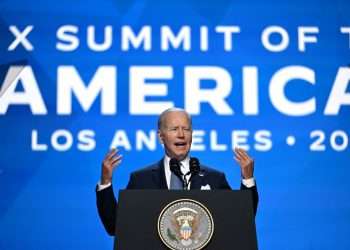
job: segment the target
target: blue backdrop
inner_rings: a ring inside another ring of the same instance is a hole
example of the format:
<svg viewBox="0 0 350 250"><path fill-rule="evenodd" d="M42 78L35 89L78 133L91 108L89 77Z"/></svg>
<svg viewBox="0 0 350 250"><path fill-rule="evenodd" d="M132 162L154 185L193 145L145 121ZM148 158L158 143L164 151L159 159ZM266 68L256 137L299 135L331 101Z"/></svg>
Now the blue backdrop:
<svg viewBox="0 0 350 250"><path fill-rule="evenodd" d="M350 215L349 153L350 77L350 1L232 1L228 0L208 1L153 1L147 0L111 1L36 1L12 0L0 2L0 200L0 249L111 249L113 241L105 232L96 212L94 189L100 175L101 162L109 147L117 146L124 156L123 162L114 175L115 192L126 186L130 172L160 159L163 151L155 136L157 116L160 110L173 105L187 108L193 115L195 138L192 154L202 162L225 172L232 188L238 188L240 183L239 168L233 159L232 148L237 145L246 148L255 159L255 175L259 189L260 201L256 220L259 249L350 249L349 231Z"/></svg>

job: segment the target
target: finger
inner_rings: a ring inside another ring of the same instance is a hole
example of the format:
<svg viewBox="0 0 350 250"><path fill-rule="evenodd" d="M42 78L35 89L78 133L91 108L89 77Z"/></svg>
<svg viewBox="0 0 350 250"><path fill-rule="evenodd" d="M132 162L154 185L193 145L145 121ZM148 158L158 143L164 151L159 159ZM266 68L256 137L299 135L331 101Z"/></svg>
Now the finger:
<svg viewBox="0 0 350 250"><path fill-rule="evenodd" d="M117 159L111 162L111 164L112 168L114 169L115 167L120 165L122 161L122 159Z"/></svg>
<svg viewBox="0 0 350 250"><path fill-rule="evenodd" d="M246 161L242 159L240 159L236 157L234 157L234 158L241 168L245 168L249 163Z"/></svg>
<svg viewBox="0 0 350 250"><path fill-rule="evenodd" d="M246 151L242 148L238 148L237 151L238 151L240 155L245 156L246 155Z"/></svg>
<svg viewBox="0 0 350 250"><path fill-rule="evenodd" d="M112 159L115 154L117 154L118 150L117 148L114 148L108 152L105 158L107 160L108 160Z"/></svg>
<svg viewBox="0 0 350 250"><path fill-rule="evenodd" d="M243 161L243 160L239 155L235 155L234 158L238 163L242 163Z"/></svg>
<svg viewBox="0 0 350 250"><path fill-rule="evenodd" d="M235 155L238 159L243 160L244 160L244 157L241 151L240 152L240 148L235 148Z"/></svg>
<svg viewBox="0 0 350 250"><path fill-rule="evenodd" d="M108 165L112 165L112 163L116 161L121 159L122 157L122 155L115 154L117 155L113 155L110 159L106 159L105 163Z"/></svg>
<svg viewBox="0 0 350 250"><path fill-rule="evenodd" d="M244 149L239 149L240 156L245 160L249 161L250 159L249 155L248 155Z"/></svg>
<svg viewBox="0 0 350 250"><path fill-rule="evenodd" d="M113 161L121 159L123 156L124 155L116 155L114 156L113 156L111 160Z"/></svg>
<svg viewBox="0 0 350 250"><path fill-rule="evenodd" d="M245 160L249 163L255 162L254 161L254 159L249 156L247 152L246 154L245 150L243 154L245 158Z"/></svg>
<svg viewBox="0 0 350 250"><path fill-rule="evenodd" d="M235 157L234 156L234 160L238 163L239 163L240 165L241 161L239 158Z"/></svg>
<svg viewBox="0 0 350 250"><path fill-rule="evenodd" d="M115 153L117 149L115 148L113 148L109 150L105 156L106 159Z"/></svg>

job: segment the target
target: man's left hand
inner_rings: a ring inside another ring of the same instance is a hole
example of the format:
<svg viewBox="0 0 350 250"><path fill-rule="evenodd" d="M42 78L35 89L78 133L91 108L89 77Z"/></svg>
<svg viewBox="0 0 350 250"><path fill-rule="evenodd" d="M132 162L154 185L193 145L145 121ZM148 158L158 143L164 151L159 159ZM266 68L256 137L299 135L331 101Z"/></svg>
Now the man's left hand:
<svg viewBox="0 0 350 250"><path fill-rule="evenodd" d="M239 148L235 148L234 150L234 154L235 154L234 158L237 162L239 165L241 169L241 174L244 179L246 179L253 178L254 166L254 160L247 154L245 150Z"/></svg>

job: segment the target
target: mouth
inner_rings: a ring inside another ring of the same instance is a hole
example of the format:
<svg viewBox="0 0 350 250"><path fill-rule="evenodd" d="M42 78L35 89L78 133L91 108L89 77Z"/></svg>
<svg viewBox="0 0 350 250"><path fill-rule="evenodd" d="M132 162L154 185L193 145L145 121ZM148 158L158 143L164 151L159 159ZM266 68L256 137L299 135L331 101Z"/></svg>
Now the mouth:
<svg viewBox="0 0 350 250"><path fill-rule="evenodd" d="M181 148L185 148L187 144L186 142L177 142L173 144L176 146L174 147Z"/></svg>

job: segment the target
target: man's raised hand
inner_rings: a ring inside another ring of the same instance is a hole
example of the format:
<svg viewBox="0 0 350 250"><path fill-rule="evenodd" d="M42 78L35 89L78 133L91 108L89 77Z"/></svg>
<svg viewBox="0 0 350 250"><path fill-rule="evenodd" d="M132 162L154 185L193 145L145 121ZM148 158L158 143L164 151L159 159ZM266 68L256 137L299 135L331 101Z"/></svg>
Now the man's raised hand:
<svg viewBox="0 0 350 250"><path fill-rule="evenodd" d="M254 167L254 160L247 154L245 150L239 148L235 148L234 150L234 154L235 154L234 158L237 162L239 165L241 169L241 174L244 179L249 179L253 177Z"/></svg>
<svg viewBox="0 0 350 250"><path fill-rule="evenodd" d="M116 149L114 148L108 152L103 160L102 165L101 180L101 184L104 185L108 184L112 182L112 178L114 169L121 163L122 159L122 155L118 154L118 149Z"/></svg>

